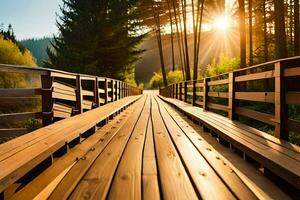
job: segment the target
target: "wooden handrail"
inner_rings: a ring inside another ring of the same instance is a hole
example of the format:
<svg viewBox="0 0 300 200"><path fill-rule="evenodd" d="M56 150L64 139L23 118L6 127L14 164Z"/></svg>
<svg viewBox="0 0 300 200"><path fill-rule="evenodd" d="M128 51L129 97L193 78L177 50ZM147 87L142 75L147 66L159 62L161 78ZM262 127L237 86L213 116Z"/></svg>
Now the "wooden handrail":
<svg viewBox="0 0 300 200"><path fill-rule="evenodd" d="M82 74L73 73L59 70L38 67L18 66L16 65L0 64L0 72L25 74L28 73L40 76L41 82L41 88L0 88L0 102L7 97L30 98L40 96L42 105L40 109L42 121L44 126L48 125L62 118L69 117L103 105L131 95L138 95L142 93L142 90L127 83L115 79ZM68 108L68 112L63 112L63 116L61 110L56 110L59 108L53 105L60 105L66 105ZM29 118L21 117L16 117L14 121L18 121L16 119L25 120L30 118L34 115L23 115ZM0 114L0 123L8 123L5 119L5 114ZM20 116L20 113L9 113L12 118L14 114ZM92 83L86 86L84 83L88 83ZM10 99L12 103L15 99ZM0 127L0 132L3 132Z"/></svg>
<svg viewBox="0 0 300 200"><path fill-rule="evenodd" d="M262 122L274 126L275 133L275 137L288 140L288 132L291 131L295 132L295 128L291 129L291 123L287 124L293 119L289 119L287 107L289 105L300 105L300 100L296 99L300 96L296 91L300 91L300 79L294 78L300 76L300 56L277 60L241 69L211 77L207 77L197 80L184 81L179 83L172 84L160 89L160 93L162 96L174 98L191 103L195 106L202 106L205 111L210 109L217 110L227 113L229 118L233 120L239 115L245 116ZM273 106L274 114L266 114L265 111L260 112L249 109L238 107L237 102L240 101L247 101L267 103ZM273 87L265 86L266 91L247 91L245 83L258 80L261 81L265 81L265 84L272 83ZM223 99L228 100L227 106L222 103L217 103L211 100L214 99ZM300 121L293 120L293 127L296 127L300 126ZM267 65L269 67L264 70L252 71L256 68L266 67ZM181 90L183 84L185 87L184 94L181 95ZM200 90L203 98L199 100ZM223 89L220 91L220 86ZM197 82L204 82L200 84ZM300 134L299 130L296 131ZM291 89L288 87L294 87Z"/></svg>

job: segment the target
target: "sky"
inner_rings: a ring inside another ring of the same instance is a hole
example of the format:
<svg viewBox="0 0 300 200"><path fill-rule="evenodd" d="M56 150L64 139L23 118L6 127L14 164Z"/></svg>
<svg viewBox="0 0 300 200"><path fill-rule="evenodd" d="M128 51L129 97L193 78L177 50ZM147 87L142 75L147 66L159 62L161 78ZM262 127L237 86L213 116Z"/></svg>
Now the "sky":
<svg viewBox="0 0 300 200"><path fill-rule="evenodd" d="M59 13L59 5L62 4L62 0L0 0L0 24L4 23L4 27L8 27L8 24L12 24L15 34L18 40L26 39L31 38L40 38L46 36L52 36L53 34L57 34L57 28L55 23L57 17L56 13Z"/></svg>

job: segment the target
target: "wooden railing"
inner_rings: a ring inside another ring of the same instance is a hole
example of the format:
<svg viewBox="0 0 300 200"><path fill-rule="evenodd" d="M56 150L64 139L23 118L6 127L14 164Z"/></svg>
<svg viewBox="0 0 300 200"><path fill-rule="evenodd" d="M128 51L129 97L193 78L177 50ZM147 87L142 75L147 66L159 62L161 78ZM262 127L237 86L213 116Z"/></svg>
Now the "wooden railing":
<svg viewBox="0 0 300 200"><path fill-rule="evenodd" d="M4 113L0 114L0 124L12 124L20 121L24 121L33 118L42 119L42 125L45 126L50 124L55 121L69 117L92 109L128 96L141 94L142 90L132 86L127 83L117 80L109 78L80 74L71 73L62 71L44 68L35 68L20 66L0 64L0 73L6 73L29 74L33 74L40 79L40 87L36 88L0 88L0 103L9 102L9 105L14 105L14 102L21 104L23 99L36 99L42 102L38 112ZM29 131L27 128L0 128L0 137L14 136L23 134ZM9 106L6 110L10 110Z"/></svg>
<svg viewBox="0 0 300 200"><path fill-rule="evenodd" d="M291 118L288 114L291 106L300 106L300 57L291 58L278 60L242 69L212 77L207 77L200 80L187 81L170 85L159 90L162 96L174 98L193 104L195 106L203 107L204 110L211 110L219 112L220 114L225 113L230 119L235 120L239 115L259 121L274 127L275 133L275 137L288 140L289 131L300 134L300 121ZM252 109L244 105L248 102L257 103L268 109L264 110ZM300 120L300 112L297 119Z"/></svg>

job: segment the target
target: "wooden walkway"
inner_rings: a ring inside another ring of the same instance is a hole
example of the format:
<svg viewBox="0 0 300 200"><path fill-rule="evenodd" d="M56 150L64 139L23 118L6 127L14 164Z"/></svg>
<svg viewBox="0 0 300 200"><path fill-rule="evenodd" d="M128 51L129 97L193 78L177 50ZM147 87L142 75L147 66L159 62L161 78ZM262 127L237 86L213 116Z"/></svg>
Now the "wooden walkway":
<svg viewBox="0 0 300 200"><path fill-rule="evenodd" d="M146 92L146 94L137 96L127 97L90 111L58 122L18 138L0 146L0 187L5 199L120 199L253 199L290 198L282 192L278 192L279 196L269 196L268 191L263 191L254 183L250 183L246 177L229 161L211 146L193 127L189 125L180 114L160 97L153 93ZM100 125L107 117L110 119L108 123L91 131L90 127L94 124ZM291 171L299 174L297 164ZM78 136L85 131L86 137ZM297 159L299 154L290 154ZM291 151L287 147L285 151ZM296 183L300 179L294 179Z"/></svg>

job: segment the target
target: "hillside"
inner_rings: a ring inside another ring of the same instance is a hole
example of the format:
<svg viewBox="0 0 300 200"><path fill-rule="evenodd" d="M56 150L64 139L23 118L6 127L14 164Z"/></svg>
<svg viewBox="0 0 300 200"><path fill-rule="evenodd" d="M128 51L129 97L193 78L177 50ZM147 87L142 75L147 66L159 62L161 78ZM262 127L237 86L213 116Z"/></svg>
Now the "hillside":
<svg viewBox="0 0 300 200"><path fill-rule="evenodd" d="M52 38L46 37L39 39L29 39L20 41L26 48L30 50L34 57L36 58L37 62L38 65L41 66L43 65L43 60L46 60L48 57L46 51L47 46L50 45Z"/></svg>

